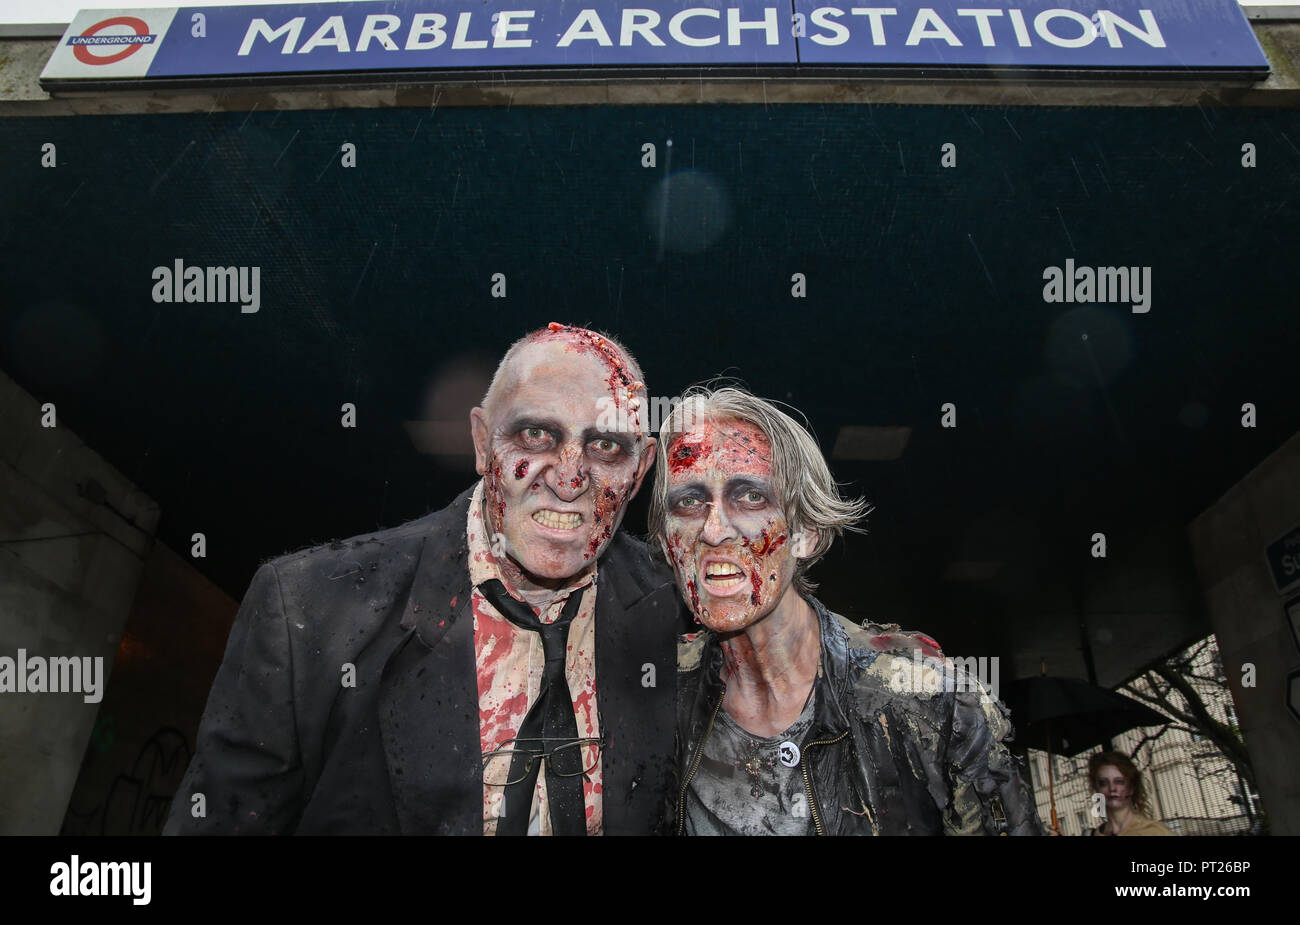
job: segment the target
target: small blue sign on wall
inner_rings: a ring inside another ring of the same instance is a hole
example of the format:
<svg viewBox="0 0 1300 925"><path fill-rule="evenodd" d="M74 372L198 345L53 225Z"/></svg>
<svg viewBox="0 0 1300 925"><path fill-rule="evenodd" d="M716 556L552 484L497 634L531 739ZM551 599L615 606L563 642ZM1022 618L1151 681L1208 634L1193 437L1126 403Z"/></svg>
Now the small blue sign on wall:
<svg viewBox="0 0 1300 925"><path fill-rule="evenodd" d="M1300 525L1293 528L1266 548L1265 554L1276 589L1281 594L1300 586Z"/></svg>

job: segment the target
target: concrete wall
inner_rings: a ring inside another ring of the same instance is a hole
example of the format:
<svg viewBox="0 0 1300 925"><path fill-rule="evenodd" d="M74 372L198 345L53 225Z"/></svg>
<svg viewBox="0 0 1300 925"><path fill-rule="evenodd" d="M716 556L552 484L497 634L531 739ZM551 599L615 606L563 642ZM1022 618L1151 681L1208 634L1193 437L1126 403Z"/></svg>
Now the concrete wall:
<svg viewBox="0 0 1300 925"><path fill-rule="evenodd" d="M64 424L49 428L41 426L41 403L0 372L0 657L16 659L21 648L31 657L102 657L105 685L158 519L158 506L85 445ZM0 834L57 834L100 706L78 693L0 692Z"/></svg>
<svg viewBox="0 0 1300 925"><path fill-rule="evenodd" d="M1300 436L1296 434L1189 525L1189 537L1211 619L1257 777L1260 795L1273 835L1300 835L1300 778L1295 769L1300 760L1300 723L1286 710L1284 685L1287 672L1300 665L1300 655L1283 612L1284 596L1277 593L1265 559L1265 547L1300 522ZM1255 665L1256 686L1242 688L1242 665Z"/></svg>
<svg viewBox="0 0 1300 925"><path fill-rule="evenodd" d="M239 604L195 569L192 561L158 542L149 556L116 656L112 676L64 819L63 834L158 834L192 753L198 725Z"/></svg>

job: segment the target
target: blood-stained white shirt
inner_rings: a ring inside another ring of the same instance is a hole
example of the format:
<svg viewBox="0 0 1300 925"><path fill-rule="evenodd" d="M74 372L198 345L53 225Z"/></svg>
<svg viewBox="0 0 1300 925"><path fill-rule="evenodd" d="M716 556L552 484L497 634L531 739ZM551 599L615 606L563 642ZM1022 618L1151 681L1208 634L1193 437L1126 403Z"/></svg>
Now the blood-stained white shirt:
<svg viewBox="0 0 1300 925"><path fill-rule="evenodd" d="M543 645L539 633L518 628L499 613L476 588L484 581L497 578L516 599L523 600L505 579L492 552L491 532L483 519L483 481L478 482L469 507L467 529L476 664L479 707L481 753L488 754L514 737L540 692L545 662ZM566 677L573 697L578 738L597 738L600 734L596 705L595 638L596 563L559 592L543 614L532 608L544 624L556 621L572 593L583 594L582 603L571 624L567 638ZM601 787L601 764L599 759L582 784L588 835L600 835L603 830ZM530 811L529 834L551 835L543 762ZM495 835L498 817L504 808L505 787L491 785L485 780L483 803L484 835ZM589 764L596 752L584 745L583 760Z"/></svg>

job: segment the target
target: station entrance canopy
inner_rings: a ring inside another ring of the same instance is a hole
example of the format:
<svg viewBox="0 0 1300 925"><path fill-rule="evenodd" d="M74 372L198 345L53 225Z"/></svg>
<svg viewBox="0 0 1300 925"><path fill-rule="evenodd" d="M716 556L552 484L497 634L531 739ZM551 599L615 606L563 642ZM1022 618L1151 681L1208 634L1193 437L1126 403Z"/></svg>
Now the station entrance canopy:
<svg viewBox="0 0 1300 925"><path fill-rule="evenodd" d="M378 0L374 2L80 11L64 33L39 79L46 91L147 86L200 86L349 81L385 75L409 78L481 77L484 72L562 77L667 75L693 68L714 76L888 76L939 77L1010 74L1080 77L1115 75L1263 80L1270 67L1237 0L1199 0L1195 3L1148 0L981 0L931 0L930 5L838 6L807 0L778 3L762 0L554 0L528 8L517 0Z"/></svg>

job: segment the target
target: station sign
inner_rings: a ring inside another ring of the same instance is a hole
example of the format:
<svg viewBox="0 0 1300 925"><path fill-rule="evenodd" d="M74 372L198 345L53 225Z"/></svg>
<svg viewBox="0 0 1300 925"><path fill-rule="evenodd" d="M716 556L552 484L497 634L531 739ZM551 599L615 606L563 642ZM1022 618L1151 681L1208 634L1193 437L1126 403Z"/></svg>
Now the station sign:
<svg viewBox="0 0 1300 925"><path fill-rule="evenodd" d="M973 8L968 0L940 0L889 6L834 5L813 0L550 0L530 6L526 0L374 0L363 2L80 11L64 33L40 78L43 88L112 86L127 82L200 85L315 82L364 76L549 71L576 77L682 69L765 76L811 76L846 73L940 76L1007 72L1075 76L1132 75L1263 79L1269 65L1237 0L987 0Z"/></svg>

